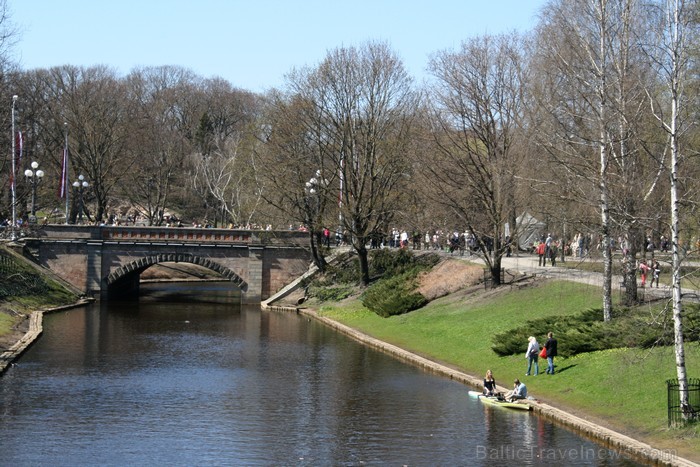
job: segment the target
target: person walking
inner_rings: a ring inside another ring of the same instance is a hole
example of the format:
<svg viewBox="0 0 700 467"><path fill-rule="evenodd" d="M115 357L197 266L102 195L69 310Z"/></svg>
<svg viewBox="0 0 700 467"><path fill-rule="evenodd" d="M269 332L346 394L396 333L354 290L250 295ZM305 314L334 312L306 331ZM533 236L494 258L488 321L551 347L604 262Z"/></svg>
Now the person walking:
<svg viewBox="0 0 700 467"><path fill-rule="evenodd" d="M545 252L544 265L546 265L546 261L551 258L551 248L553 243L553 239L551 233L548 233L546 238L545 241ZM554 266L554 264L551 265Z"/></svg>
<svg viewBox="0 0 700 467"><path fill-rule="evenodd" d="M557 340L553 337L553 333L549 332L547 335L547 340L544 345L546 352L548 367L545 373L553 375L554 373L554 357L557 356Z"/></svg>
<svg viewBox="0 0 700 467"><path fill-rule="evenodd" d="M641 276L641 287L645 287L646 280L647 274L650 268L649 267L645 259L640 264L639 268Z"/></svg>
<svg viewBox="0 0 700 467"><path fill-rule="evenodd" d="M654 287L654 282L656 282L656 286L658 289L659 285L659 275L660 277L661 268L660 264L658 260L655 260L651 269L652 269L652 278L650 287Z"/></svg>
<svg viewBox="0 0 700 467"><path fill-rule="evenodd" d="M535 337L531 335L528 339L529 343L525 356L528 362L526 376L529 376L532 368L533 362L535 369L534 375L537 376L539 372L539 367L538 363L539 351L540 347Z"/></svg>
<svg viewBox="0 0 700 467"><path fill-rule="evenodd" d="M545 249L545 243L542 241L540 241L537 246L536 249L538 256L538 266L546 266Z"/></svg>

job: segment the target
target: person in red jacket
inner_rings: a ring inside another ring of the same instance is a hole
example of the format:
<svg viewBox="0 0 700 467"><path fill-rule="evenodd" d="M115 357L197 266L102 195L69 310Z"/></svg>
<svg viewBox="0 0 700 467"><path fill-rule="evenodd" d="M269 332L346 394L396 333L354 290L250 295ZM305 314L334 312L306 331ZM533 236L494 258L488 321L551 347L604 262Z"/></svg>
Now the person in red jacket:
<svg viewBox="0 0 700 467"><path fill-rule="evenodd" d="M544 266L546 265L546 261L545 252L546 246L544 242L540 241L538 245L537 246L538 262L538 266Z"/></svg>
<svg viewBox="0 0 700 467"><path fill-rule="evenodd" d="M646 280L647 274L650 268L649 267L645 259L640 264L639 268L641 276L641 287L645 287Z"/></svg>

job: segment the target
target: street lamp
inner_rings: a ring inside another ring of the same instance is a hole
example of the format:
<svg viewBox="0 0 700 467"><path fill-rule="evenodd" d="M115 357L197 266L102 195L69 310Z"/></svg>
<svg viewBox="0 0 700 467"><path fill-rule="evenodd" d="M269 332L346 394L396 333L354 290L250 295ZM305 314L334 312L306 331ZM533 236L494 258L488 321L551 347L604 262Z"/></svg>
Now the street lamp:
<svg viewBox="0 0 700 467"><path fill-rule="evenodd" d="M25 170L24 174L30 184L32 189L31 208L31 215L30 222L36 222L35 214L36 216L36 192L37 186L41 180L44 175L44 171L39 169L38 170L39 165L35 160L31 164L31 169Z"/></svg>
<svg viewBox="0 0 700 467"><path fill-rule="evenodd" d="M306 203L308 209L306 214L309 218L308 221L309 227L314 227L321 208L321 200L322 190L327 186L328 182L322 176L322 170L317 170L314 176L305 183Z"/></svg>
<svg viewBox="0 0 700 467"><path fill-rule="evenodd" d="M16 164L15 160L16 156L15 149L15 107L18 96L13 94L12 99L11 126L12 133L11 140L12 155L11 153L12 167L11 165L12 173L12 182L11 186L12 204L12 216L11 239L15 241L16 237L15 229L16 227L16 191L15 186Z"/></svg>
<svg viewBox="0 0 700 467"><path fill-rule="evenodd" d="M78 190L79 199L78 222L82 224L83 211L84 203L84 189L90 185L82 174L78 176L78 180L73 182L73 186Z"/></svg>

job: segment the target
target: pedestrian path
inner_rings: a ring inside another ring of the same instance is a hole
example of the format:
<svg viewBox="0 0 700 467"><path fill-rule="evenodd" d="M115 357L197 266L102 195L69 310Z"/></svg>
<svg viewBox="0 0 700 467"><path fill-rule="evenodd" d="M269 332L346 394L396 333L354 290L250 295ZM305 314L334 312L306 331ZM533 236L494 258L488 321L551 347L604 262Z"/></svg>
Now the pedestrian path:
<svg viewBox="0 0 700 467"><path fill-rule="evenodd" d="M536 275L541 277L567 280L602 287L604 274L567 266L581 262L576 258L567 259L567 265L552 266L549 262L547 266L538 266L538 257L534 255L520 254L521 255L502 258L502 267L509 271L515 271L521 274ZM659 287L637 288L640 298L648 300L671 299L672 295L671 287L662 283ZM700 301L700 291L686 288L682 290L685 301L696 303ZM613 275L611 285L613 293L620 293L623 287L623 277L619 275ZM475 255L462 257L473 262L484 264L484 260Z"/></svg>

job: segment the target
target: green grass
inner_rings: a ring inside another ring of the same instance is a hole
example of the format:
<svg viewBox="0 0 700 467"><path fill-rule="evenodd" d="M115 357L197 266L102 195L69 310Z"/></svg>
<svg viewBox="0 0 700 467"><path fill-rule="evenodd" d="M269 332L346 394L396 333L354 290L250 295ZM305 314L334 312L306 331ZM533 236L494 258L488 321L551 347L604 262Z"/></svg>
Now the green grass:
<svg viewBox="0 0 700 467"><path fill-rule="evenodd" d="M5 256L13 257L12 266L3 272L3 279L0 296L0 337L10 334L14 326L24 319L31 311L75 303L79 298L48 276L43 274L33 267L23 258L3 252Z"/></svg>
<svg viewBox="0 0 700 467"><path fill-rule="evenodd" d="M700 460L700 445L695 427L678 430L667 430L666 380L676 377L673 348L664 347L651 350L617 349L581 354L566 359L556 358L557 374L526 377L525 342L520 356L498 357L491 349L493 335L523 325L526 321L547 316L573 314L584 309L601 307L600 289L587 285L561 281L494 294L490 299L454 294L435 301L423 308L404 315L382 318L364 308L357 301L321 306L319 311L321 315L341 322L372 336L473 375L482 376L488 368L492 370L499 385L509 388L514 378L519 378L527 384L530 394L541 400L585 416L589 420L601 420L612 428L645 441L655 447L678 449L680 454ZM689 342L686 346L686 366L689 377L699 377L700 345ZM540 372L544 373L547 361L540 360ZM651 311L649 304L640 313ZM535 336L542 342L545 336Z"/></svg>
<svg viewBox="0 0 700 467"><path fill-rule="evenodd" d="M15 324L15 320L9 315L4 313L0 313L0 335L8 334L11 330L13 325Z"/></svg>

